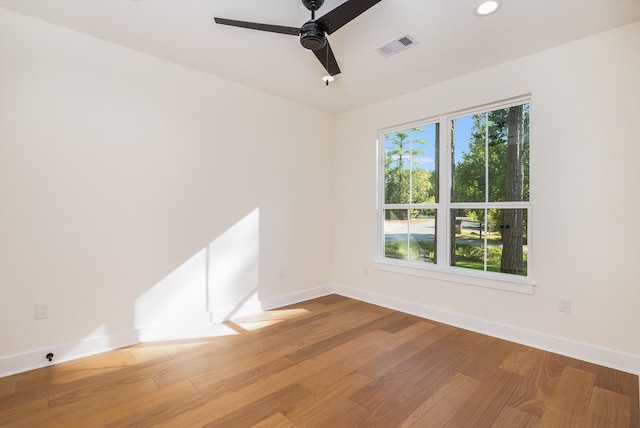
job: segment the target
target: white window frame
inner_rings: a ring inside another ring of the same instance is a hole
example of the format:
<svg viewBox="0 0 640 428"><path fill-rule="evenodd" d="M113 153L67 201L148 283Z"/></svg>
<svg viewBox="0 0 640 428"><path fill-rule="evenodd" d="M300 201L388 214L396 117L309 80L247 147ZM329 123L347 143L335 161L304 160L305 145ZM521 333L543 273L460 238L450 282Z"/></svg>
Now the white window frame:
<svg viewBox="0 0 640 428"><path fill-rule="evenodd" d="M517 202L483 202L477 203L451 202L451 149L452 145L450 127L453 120L471 115L528 103L531 105L531 96L525 96L468 109L379 130L378 135L378 208L377 212L378 222L377 245L376 257L372 264L375 269L397 273L428 278L443 281L529 294L533 294L535 283L532 278L533 255L532 210L531 196L529 201ZM452 226L450 212L458 208L478 208L523 209L527 210L527 239L528 255L527 276L486 271L450 266L450 246L449 231ZM384 136L389 133L435 123L439 123L439 172L439 198L437 203L385 205L385 145ZM416 204L421 209L436 209L436 228L437 244L436 249L437 263L432 264L393 259L384 257L385 241L384 229L385 225L384 213L385 209L398 209L415 208Z"/></svg>

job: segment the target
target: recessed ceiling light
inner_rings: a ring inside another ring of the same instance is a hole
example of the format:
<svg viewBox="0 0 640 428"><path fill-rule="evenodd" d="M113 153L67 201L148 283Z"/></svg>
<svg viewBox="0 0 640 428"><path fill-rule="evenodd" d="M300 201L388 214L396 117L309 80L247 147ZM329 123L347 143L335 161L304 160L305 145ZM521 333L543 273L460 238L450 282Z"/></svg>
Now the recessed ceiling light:
<svg viewBox="0 0 640 428"><path fill-rule="evenodd" d="M332 82L334 81L334 77L330 75L326 75L322 77L322 79L325 83L328 86L330 82Z"/></svg>
<svg viewBox="0 0 640 428"><path fill-rule="evenodd" d="M474 13L479 16L487 16L496 12L501 6L501 0L488 0L484 1L478 5Z"/></svg>

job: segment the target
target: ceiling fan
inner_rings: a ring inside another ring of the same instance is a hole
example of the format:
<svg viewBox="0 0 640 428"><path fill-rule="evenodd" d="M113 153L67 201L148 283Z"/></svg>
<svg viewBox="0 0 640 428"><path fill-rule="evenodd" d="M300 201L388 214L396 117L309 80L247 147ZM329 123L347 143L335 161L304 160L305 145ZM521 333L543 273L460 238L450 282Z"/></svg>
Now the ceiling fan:
<svg viewBox="0 0 640 428"><path fill-rule="evenodd" d="M304 23L301 28L233 20L215 17L215 22L219 24L290 35L299 36L301 45L307 49L312 50L329 75L334 76L341 72L326 36L331 34L382 0L348 0L316 20L315 13L323 4L325 0L302 0L302 4L311 12L311 19Z"/></svg>

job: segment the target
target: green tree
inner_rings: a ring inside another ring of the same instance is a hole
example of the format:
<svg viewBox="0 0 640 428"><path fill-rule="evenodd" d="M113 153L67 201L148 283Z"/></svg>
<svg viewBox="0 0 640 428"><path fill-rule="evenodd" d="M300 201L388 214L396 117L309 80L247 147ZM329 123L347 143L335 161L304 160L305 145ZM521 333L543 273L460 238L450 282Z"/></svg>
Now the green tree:
<svg viewBox="0 0 640 428"><path fill-rule="evenodd" d="M506 151L504 189L506 201L521 201L524 195L525 157L524 153L525 149L525 112L522 105L509 108L507 123L508 134ZM523 272L523 249L524 239L523 220L524 210L518 209L503 209L503 228L502 232L503 250L501 262L501 272L516 274Z"/></svg>
<svg viewBox="0 0 640 428"><path fill-rule="evenodd" d="M414 128L390 133L385 135L385 202L389 204L407 204L416 201L426 201L429 192L433 192L433 184L431 173L416 166L416 159L423 155L422 147L427 143L421 138L413 138L412 131L421 132L421 128ZM388 219L391 212L387 211L386 215ZM402 219L407 219L405 214Z"/></svg>

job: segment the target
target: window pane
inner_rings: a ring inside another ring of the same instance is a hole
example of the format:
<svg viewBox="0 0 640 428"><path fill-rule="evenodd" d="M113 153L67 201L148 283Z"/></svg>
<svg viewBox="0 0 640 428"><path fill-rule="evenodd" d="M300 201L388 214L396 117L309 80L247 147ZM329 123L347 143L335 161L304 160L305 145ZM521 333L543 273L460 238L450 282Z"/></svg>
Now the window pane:
<svg viewBox="0 0 640 428"><path fill-rule="evenodd" d="M410 210L411 214L409 225L410 238L409 243L409 260L418 262L429 263L436 263L436 210L430 209L425 209L421 210Z"/></svg>
<svg viewBox="0 0 640 428"><path fill-rule="evenodd" d="M492 213L495 219L493 226L494 233L490 234L496 237L494 256L495 260L493 262L498 272L527 276L528 266L527 226L528 222L526 209L499 209Z"/></svg>
<svg viewBox="0 0 640 428"><path fill-rule="evenodd" d="M506 273L526 276L528 255L527 240L527 209L482 209L466 210L460 209L451 211L453 228L452 232L452 244L451 265L464 268Z"/></svg>
<svg viewBox="0 0 640 428"><path fill-rule="evenodd" d="M411 203L433 203L438 202L438 180L437 158L438 127L435 123L415 128L413 134L413 152L411 174L412 172Z"/></svg>
<svg viewBox="0 0 640 428"><path fill-rule="evenodd" d="M436 209L399 209L397 210L385 210L385 221L384 226L385 244L384 257L424 263L436 263Z"/></svg>
<svg viewBox="0 0 640 428"><path fill-rule="evenodd" d="M452 184L451 189L453 202L486 202L486 152L487 114L483 113L451 120L452 162Z"/></svg>
<svg viewBox="0 0 640 428"><path fill-rule="evenodd" d="M384 233L385 240L384 257L389 258L408 260L408 239L409 235L408 210L404 209L396 210L385 210Z"/></svg>
<svg viewBox="0 0 640 428"><path fill-rule="evenodd" d="M489 202L516 201L528 201L528 193L529 181L528 177L529 153L529 106L526 104L493 111L488 113L489 125L488 139L487 143L488 147Z"/></svg>
<svg viewBox="0 0 640 428"><path fill-rule="evenodd" d="M423 203L430 203L437 202L437 193L438 189L437 180L437 157L438 127L435 123L422 126L391 132L384 135L385 151L385 203L390 204Z"/></svg>
<svg viewBox="0 0 640 428"><path fill-rule="evenodd" d="M451 121L452 145L452 202L484 202L529 201L529 103L460 118Z"/></svg>
<svg viewBox="0 0 640 428"><path fill-rule="evenodd" d="M451 222L452 226L451 243L451 265L454 266L480 270L485 270L485 248L486 244L485 219L485 209L459 209L457 210L451 210Z"/></svg>

